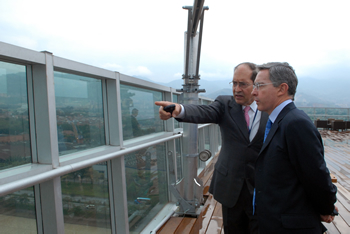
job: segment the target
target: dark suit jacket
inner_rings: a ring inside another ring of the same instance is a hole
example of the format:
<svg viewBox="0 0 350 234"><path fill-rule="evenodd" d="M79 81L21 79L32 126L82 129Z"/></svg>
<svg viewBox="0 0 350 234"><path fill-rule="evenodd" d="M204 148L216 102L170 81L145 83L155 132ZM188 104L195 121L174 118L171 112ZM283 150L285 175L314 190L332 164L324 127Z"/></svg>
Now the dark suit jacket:
<svg viewBox="0 0 350 234"><path fill-rule="evenodd" d="M184 105L185 111L185 117L179 121L195 123L214 123L219 124L222 138L222 145L218 159L216 164L209 191L213 195L216 200L225 206L229 207L233 207L236 203L244 183L246 182L251 193L253 193L254 181L254 169L255 161L262 146L265 127L268 117L267 113L262 113L259 129L254 139L250 142L245 120L241 105L237 104L232 96L218 96L216 100L210 105Z"/></svg>
<svg viewBox="0 0 350 234"><path fill-rule="evenodd" d="M324 161L324 150L321 136L307 115L295 107L294 103L290 103L282 110L273 124L259 155L256 164L256 209L258 217L260 233L323 233L324 227L320 221L320 214L328 215L332 213L336 199L336 187L332 184L329 172Z"/></svg>

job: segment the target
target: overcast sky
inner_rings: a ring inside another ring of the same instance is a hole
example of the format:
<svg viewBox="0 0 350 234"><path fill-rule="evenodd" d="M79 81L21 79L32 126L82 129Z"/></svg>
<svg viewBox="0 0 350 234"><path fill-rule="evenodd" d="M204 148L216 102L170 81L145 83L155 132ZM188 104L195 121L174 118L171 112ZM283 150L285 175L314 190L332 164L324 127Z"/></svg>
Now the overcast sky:
<svg viewBox="0 0 350 234"><path fill-rule="evenodd" d="M38 51L48 50L57 56L123 73L128 75L148 78L156 82L168 82L182 77L184 58L184 33L187 27L187 11L181 8L186 5L193 5L194 0L101 0L97 1L85 0L62 0L58 1L44 0L0 0L0 41ZM249 61L259 63L274 61L287 61L294 67L298 76L322 79L336 77L347 78L350 73L350 34L349 29L350 15L349 11L350 0L325 1L321 0L296 0L292 1L270 0L236 0L205 0L205 5L210 9L205 12L200 73L202 79L210 80L221 79L232 79L232 71L234 66L241 62Z"/></svg>

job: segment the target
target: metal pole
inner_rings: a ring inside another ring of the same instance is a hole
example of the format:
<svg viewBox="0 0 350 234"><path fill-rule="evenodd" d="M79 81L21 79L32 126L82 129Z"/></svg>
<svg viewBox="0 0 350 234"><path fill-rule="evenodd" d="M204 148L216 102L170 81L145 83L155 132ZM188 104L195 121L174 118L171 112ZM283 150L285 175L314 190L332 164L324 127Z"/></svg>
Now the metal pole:
<svg viewBox="0 0 350 234"><path fill-rule="evenodd" d="M183 128L183 175L183 179L174 187L170 186L170 189L178 200L179 208L179 213L193 215L197 215L198 209L203 199L203 186L201 181L197 177L198 155L198 128L197 124L188 123L184 123ZM203 7L204 1L196 0L193 7L182 7L188 10L188 22L187 31L185 34L185 62L183 79L184 81L183 88L177 91L183 92L183 104L198 104L198 92L205 92L205 90L200 90L198 85L199 75L199 64L203 23L201 22L199 35L196 31L199 21L203 19L204 9ZM209 9L205 6L205 10ZM196 19L193 19L194 15Z"/></svg>
<svg viewBox="0 0 350 234"><path fill-rule="evenodd" d="M186 51L185 66L184 77L188 77L189 73L189 62L190 50L191 34L189 33L187 34L186 47ZM189 32L191 29L191 20L192 14L190 9L188 9L188 22L187 31Z"/></svg>
<svg viewBox="0 0 350 234"><path fill-rule="evenodd" d="M184 166L183 170L184 174L184 192L183 197L185 200L190 202L194 200L194 184L193 179L197 176L198 152L198 147L197 143L198 135L197 124L184 123L183 128L183 154ZM198 104L198 93L192 92L192 85L195 86L195 83L191 83L188 81L192 78L186 78L185 76L184 82L183 104ZM187 66L190 69L188 70L190 77L194 72L197 48L195 45L197 45L198 37L190 37L190 43L187 41L186 45L191 45L191 48L185 48L189 53L186 57L188 56L189 58ZM187 32L187 39L190 32Z"/></svg>
<svg viewBox="0 0 350 234"><path fill-rule="evenodd" d="M197 60L195 76L198 77L199 77L199 72L200 58L201 52L202 36L203 31L204 17L204 10L208 10L209 8L207 7L202 8L204 9L201 16L200 29L199 34L200 32L198 46Z"/></svg>

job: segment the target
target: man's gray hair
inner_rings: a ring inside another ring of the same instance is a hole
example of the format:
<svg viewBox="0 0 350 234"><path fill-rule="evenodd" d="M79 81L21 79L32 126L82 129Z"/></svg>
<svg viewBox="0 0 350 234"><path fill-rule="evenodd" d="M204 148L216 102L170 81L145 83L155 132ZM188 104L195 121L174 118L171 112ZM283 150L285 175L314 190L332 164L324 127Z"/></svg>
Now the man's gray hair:
<svg viewBox="0 0 350 234"><path fill-rule="evenodd" d="M292 66L285 62L270 62L265 64L259 65L257 67L259 71L264 70L269 70L269 78L275 87L279 86L280 84L285 83L287 84L289 88L288 91L288 95L292 96L294 100L294 97L298 83L298 80L294 70Z"/></svg>

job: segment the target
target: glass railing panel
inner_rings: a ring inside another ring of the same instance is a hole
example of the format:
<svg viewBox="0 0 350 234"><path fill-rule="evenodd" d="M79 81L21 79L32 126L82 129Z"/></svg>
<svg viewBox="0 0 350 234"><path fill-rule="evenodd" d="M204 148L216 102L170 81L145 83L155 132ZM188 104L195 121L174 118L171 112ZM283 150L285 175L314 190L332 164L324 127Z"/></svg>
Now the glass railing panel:
<svg viewBox="0 0 350 234"><path fill-rule="evenodd" d="M179 138L175 139L176 152L176 156L177 174L177 181L181 180L183 177L183 165L182 148L182 139L184 138Z"/></svg>
<svg viewBox="0 0 350 234"><path fill-rule="evenodd" d="M101 80L82 76L59 72L54 72L56 106L58 139L59 149L59 154L63 155L86 149L105 145L105 123L103 111L102 88L102 84Z"/></svg>
<svg viewBox="0 0 350 234"><path fill-rule="evenodd" d="M323 107L325 108L317 107L300 107L299 109L303 110L310 118L313 121L318 119L323 120L333 119L337 119L346 121L350 119L349 113L349 108L329 108Z"/></svg>
<svg viewBox="0 0 350 234"><path fill-rule="evenodd" d="M27 88L26 67L23 65L18 65L0 61L0 170L32 162L29 126L28 99Z"/></svg>
<svg viewBox="0 0 350 234"><path fill-rule="evenodd" d="M108 183L107 163L101 163L66 175L61 177L62 197L65 228L65 233L111 233L111 222Z"/></svg>
<svg viewBox="0 0 350 234"><path fill-rule="evenodd" d="M167 179L165 142L158 145L143 149L127 155L125 155L125 171L127 191L129 225L130 233L140 233L141 231L164 206L168 201L168 186Z"/></svg>
<svg viewBox="0 0 350 234"><path fill-rule="evenodd" d="M331 116L331 118L342 120L348 120L348 115L349 113L347 108L327 108L327 115L330 116Z"/></svg>
<svg viewBox="0 0 350 234"><path fill-rule="evenodd" d="M315 108L311 107L301 107L303 108L298 108L304 111L307 115L314 115L315 113Z"/></svg>
<svg viewBox="0 0 350 234"><path fill-rule="evenodd" d="M212 102L207 100L202 100L203 105L208 105Z"/></svg>
<svg viewBox="0 0 350 234"><path fill-rule="evenodd" d="M164 124L162 120L160 120L158 112L159 108L158 106L154 105L154 101L161 101L163 96L161 92L149 90L145 89L122 84L120 89L121 93L122 122L123 128L123 139L126 140L156 132L160 132L164 131Z"/></svg>
<svg viewBox="0 0 350 234"><path fill-rule="evenodd" d="M29 188L25 189L0 197L0 233L37 233L36 217L35 212L35 202L33 186Z"/></svg>
<svg viewBox="0 0 350 234"><path fill-rule="evenodd" d="M204 140L204 146L206 150L211 150L210 147L210 131L209 126L208 126L204 128L204 137L205 135Z"/></svg>
<svg viewBox="0 0 350 234"><path fill-rule="evenodd" d="M315 114L318 115L326 115L326 108L315 108L314 111Z"/></svg>

